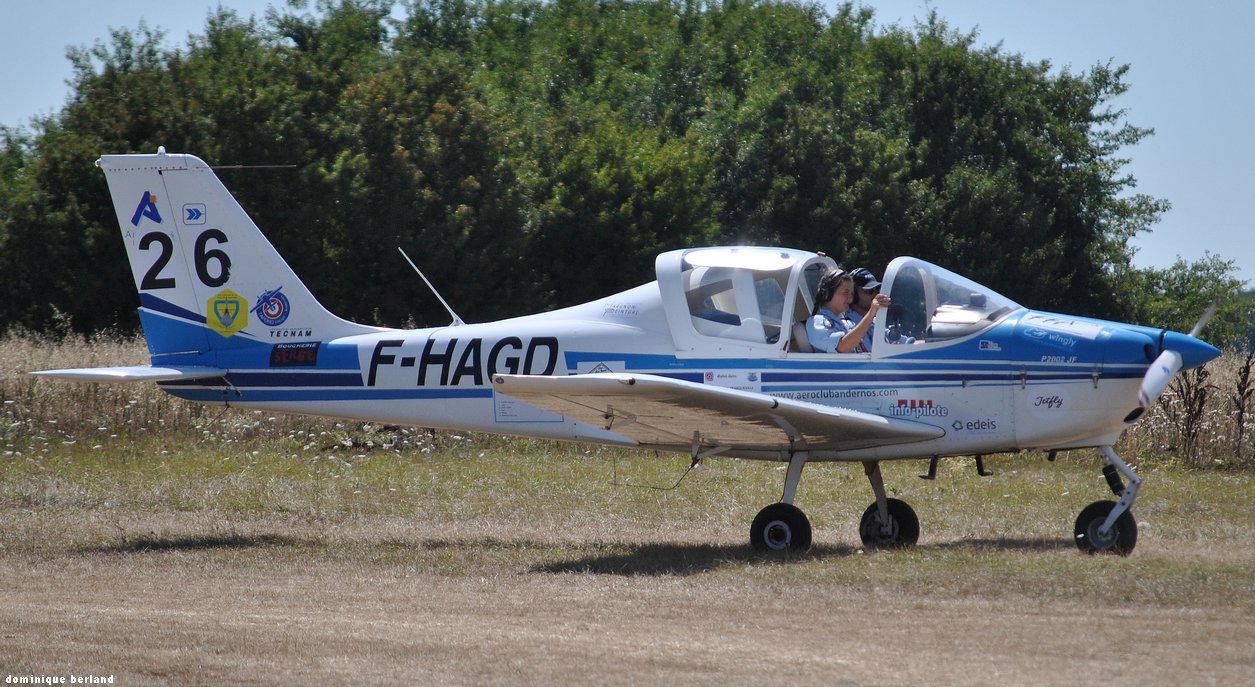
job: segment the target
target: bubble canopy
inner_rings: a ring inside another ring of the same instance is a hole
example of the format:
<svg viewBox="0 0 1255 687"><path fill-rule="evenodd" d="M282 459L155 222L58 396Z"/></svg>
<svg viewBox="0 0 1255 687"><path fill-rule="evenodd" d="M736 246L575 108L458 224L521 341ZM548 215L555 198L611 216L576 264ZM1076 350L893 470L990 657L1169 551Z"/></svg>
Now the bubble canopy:
<svg viewBox="0 0 1255 687"><path fill-rule="evenodd" d="M1023 307L1014 301L972 280L917 258L899 257L889 264L881 291L891 296L893 303L886 317L890 343L906 343L911 339L927 341L945 340L977 333L991 326L1004 316Z"/></svg>

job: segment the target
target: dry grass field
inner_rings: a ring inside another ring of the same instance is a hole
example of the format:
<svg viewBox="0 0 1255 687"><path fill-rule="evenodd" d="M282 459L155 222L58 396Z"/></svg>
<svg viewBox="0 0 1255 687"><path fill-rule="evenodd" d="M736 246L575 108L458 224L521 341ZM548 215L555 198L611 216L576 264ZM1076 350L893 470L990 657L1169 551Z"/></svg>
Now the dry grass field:
<svg viewBox="0 0 1255 687"><path fill-rule="evenodd" d="M614 481L667 486L684 471L688 459L569 445L196 409L139 387L107 388L30 380L24 370L67 364L120 364L144 356L125 341L86 351L7 341L0 352L0 672L7 676L114 676L114 684L444 684L1223 685L1250 683L1255 670L1255 513L1255 474L1248 470L1196 470L1170 460L1142 464L1138 549L1129 558L1081 555L1071 541L1072 520L1083 505L1108 496L1093 452L1068 453L1053 464L1036 455L990 457L994 477L979 478L967 460L945 462L935 483L918 479L920 462L885 466L891 494L914 504L924 529L919 546L909 551L863 552L855 523L872 496L859 466L808 466L797 499L815 524L815 548L805 555L761 556L747 545L748 523L759 508L779 497L781 466L711 458L671 492L616 485Z"/></svg>

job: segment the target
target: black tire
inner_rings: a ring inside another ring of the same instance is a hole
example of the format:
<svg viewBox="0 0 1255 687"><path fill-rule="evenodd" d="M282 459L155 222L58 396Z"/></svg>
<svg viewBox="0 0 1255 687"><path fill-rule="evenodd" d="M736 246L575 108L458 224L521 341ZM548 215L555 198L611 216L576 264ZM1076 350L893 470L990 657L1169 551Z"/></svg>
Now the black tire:
<svg viewBox="0 0 1255 687"><path fill-rule="evenodd" d="M756 516L751 526L750 541L753 548L766 551L805 551L810 548L812 541L812 529L809 520L801 510L791 504L783 503L776 503L763 508Z"/></svg>
<svg viewBox="0 0 1255 687"><path fill-rule="evenodd" d="M891 530L887 533L882 531L879 510L876 503L872 503L865 511L860 522L859 531L862 542L867 548L880 549L904 548L917 544L920 532L919 518L909 504L897 499L890 498L886 500Z"/></svg>
<svg viewBox="0 0 1255 687"><path fill-rule="evenodd" d="M1113 501L1096 501L1083 509L1076 520L1074 531L1075 541L1080 550L1090 554L1103 553L1113 553L1123 556L1129 555L1135 547L1137 539L1137 524L1132 512L1127 510L1117 518L1112 530L1107 537L1100 536L1098 530L1117 504Z"/></svg>

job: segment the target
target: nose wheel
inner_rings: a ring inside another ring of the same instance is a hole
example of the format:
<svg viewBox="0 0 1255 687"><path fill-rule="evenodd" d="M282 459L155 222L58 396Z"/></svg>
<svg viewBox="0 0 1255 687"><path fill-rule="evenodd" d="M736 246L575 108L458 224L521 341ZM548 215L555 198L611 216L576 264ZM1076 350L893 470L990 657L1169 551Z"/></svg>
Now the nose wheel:
<svg viewBox="0 0 1255 687"><path fill-rule="evenodd" d="M1115 501L1096 501L1082 510L1076 521L1074 532L1076 544L1080 550L1090 554L1103 553L1113 553L1124 556L1129 555L1135 546L1137 539L1137 523L1131 511L1126 510L1118 515L1111 527L1104 531L1103 526L1117 505Z"/></svg>

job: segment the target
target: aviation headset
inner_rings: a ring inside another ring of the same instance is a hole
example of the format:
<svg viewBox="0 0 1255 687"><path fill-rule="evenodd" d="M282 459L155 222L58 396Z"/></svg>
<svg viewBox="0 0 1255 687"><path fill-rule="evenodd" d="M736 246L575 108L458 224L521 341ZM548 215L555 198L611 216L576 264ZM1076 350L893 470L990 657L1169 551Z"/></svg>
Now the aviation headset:
<svg viewBox="0 0 1255 687"><path fill-rule="evenodd" d="M813 315L818 313L819 308L830 300L843 279L850 277L841 267L827 273L819 280L815 297L815 302L813 311Z"/></svg>

